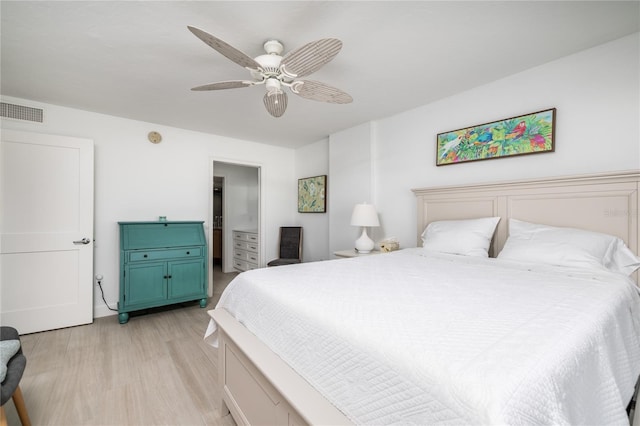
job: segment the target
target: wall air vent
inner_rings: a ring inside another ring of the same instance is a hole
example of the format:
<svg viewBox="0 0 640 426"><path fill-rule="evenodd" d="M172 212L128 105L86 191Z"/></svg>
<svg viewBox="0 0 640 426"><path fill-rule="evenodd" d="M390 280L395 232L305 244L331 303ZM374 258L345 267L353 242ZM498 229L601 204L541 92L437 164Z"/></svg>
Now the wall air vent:
<svg viewBox="0 0 640 426"><path fill-rule="evenodd" d="M2 102L0 102L0 117L42 123L43 121L43 111L42 109L13 104Z"/></svg>

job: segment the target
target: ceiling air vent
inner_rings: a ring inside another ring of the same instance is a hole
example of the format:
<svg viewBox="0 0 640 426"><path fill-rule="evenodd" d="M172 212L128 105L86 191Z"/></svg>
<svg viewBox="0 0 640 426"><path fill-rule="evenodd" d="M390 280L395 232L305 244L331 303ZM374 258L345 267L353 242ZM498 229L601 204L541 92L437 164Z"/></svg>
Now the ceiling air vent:
<svg viewBox="0 0 640 426"><path fill-rule="evenodd" d="M43 111L42 109L13 104L2 102L0 104L0 117L21 120L23 120L41 123L43 122Z"/></svg>

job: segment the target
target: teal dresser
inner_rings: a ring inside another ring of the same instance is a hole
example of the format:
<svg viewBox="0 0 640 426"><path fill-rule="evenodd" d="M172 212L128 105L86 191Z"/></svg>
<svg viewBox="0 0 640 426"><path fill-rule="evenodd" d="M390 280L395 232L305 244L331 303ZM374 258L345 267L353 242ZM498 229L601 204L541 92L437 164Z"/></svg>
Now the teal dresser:
<svg viewBox="0 0 640 426"><path fill-rule="evenodd" d="M207 299L207 247L202 222L172 221L170 222L119 222L120 234L120 291L118 307L120 324L128 323L129 312L143 309L188 301L199 300L202 308L206 306Z"/></svg>

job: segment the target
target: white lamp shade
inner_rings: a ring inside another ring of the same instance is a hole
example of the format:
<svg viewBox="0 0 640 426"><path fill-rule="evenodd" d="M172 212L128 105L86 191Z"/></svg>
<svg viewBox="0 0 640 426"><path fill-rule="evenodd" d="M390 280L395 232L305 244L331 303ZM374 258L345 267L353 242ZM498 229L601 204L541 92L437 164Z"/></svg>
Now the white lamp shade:
<svg viewBox="0 0 640 426"><path fill-rule="evenodd" d="M351 220L351 226L375 227L380 226L378 216L376 210L374 206L370 204L363 203L355 205L352 215Z"/></svg>

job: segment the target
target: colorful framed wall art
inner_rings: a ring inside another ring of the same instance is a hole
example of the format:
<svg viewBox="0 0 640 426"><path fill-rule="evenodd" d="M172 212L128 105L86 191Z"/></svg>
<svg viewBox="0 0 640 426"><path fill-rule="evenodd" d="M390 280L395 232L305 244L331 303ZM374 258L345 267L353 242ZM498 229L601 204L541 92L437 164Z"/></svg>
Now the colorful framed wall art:
<svg viewBox="0 0 640 426"><path fill-rule="evenodd" d="M545 110L442 133L437 134L436 161L437 166L473 161L545 152L553 152L555 148L555 132L556 108Z"/></svg>
<svg viewBox="0 0 640 426"><path fill-rule="evenodd" d="M322 175L313 177L298 179L298 213L326 213L326 191L327 175Z"/></svg>

